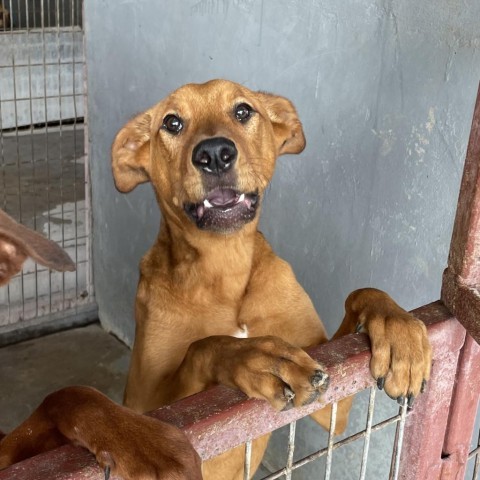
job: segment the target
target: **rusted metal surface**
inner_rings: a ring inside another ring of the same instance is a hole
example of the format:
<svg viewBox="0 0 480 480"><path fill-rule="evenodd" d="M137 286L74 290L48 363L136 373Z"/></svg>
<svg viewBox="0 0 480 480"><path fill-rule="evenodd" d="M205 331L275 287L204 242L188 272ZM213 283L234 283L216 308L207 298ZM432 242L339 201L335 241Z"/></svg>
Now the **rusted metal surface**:
<svg viewBox="0 0 480 480"><path fill-rule="evenodd" d="M414 479L439 479L442 466L442 453L443 441L447 427L450 400L452 396L459 353L464 342L465 330L458 322L454 321L449 324L444 323L439 334L439 342L432 345L434 350L434 358L431 377L425 393L416 400L414 409L409 415L404 434L404 447L401 458L401 468L399 478L407 480Z"/></svg>
<svg viewBox="0 0 480 480"><path fill-rule="evenodd" d="M83 448L68 445L19 463L7 469L0 471L0 478L3 480L64 480L104 480L104 475L102 470L98 466L93 456ZM117 480L112 475L111 480Z"/></svg>
<svg viewBox="0 0 480 480"><path fill-rule="evenodd" d="M443 449L444 461L442 472L442 479L457 478L463 478L470 449L470 442L473 432L480 394L480 347L468 334L462 350L456 377L456 387L453 394L447 428L447 432Z"/></svg>
<svg viewBox="0 0 480 480"><path fill-rule="evenodd" d="M480 255L480 131L480 89L479 87L473 118L460 192L448 263L452 271L460 275L470 285L477 282L480 274L480 264L477 260Z"/></svg>
<svg viewBox="0 0 480 480"><path fill-rule="evenodd" d="M443 457L441 473L441 479L463 478L465 472L480 394L480 307L480 121L480 87L479 89L472 124L451 244L448 265L443 275L442 292L442 300L468 331L467 337L459 359L455 381L455 388L451 400L448 420L443 448Z"/></svg>
<svg viewBox="0 0 480 480"><path fill-rule="evenodd" d="M472 302L472 296L477 295L476 291L480 282L480 142L480 90L479 88L472 124L462 180L448 261L448 267L444 275L444 280L442 288L442 299L447 307L452 311L475 339L480 343L480 328L479 303ZM475 310L475 315L470 312L472 305Z"/></svg>
<svg viewBox="0 0 480 480"><path fill-rule="evenodd" d="M480 344L480 293L476 286L470 286L464 283L463 279L458 275L454 274L448 269L444 272L442 288L442 299L447 306L463 325L476 342Z"/></svg>
<svg viewBox="0 0 480 480"><path fill-rule="evenodd" d="M313 348L310 352L313 358L325 365L331 378L330 387L322 400L302 408L281 412L274 411L266 402L248 399L240 392L219 386L153 412L152 416L175 424L184 430L204 461L256 436L260 436L303 417L322 407L373 385L374 381L369 372L370 348L366 334L355 334ZM415 431L415 419L427 411L429 415L423 415L433 424L439 424L438 419L432 421L436 410L432 404L436 394L443 392L447 380L442 378L443 370L443 357L454 358L463 343L462 328L439 301L412 312L427 324L435 360L431 384L426 393L420 396L412 413L408 416L405 431L405 443ZM28 478L32 480L103 479L103 472L97 467L94 457L83 449L67 446L30 459L0 472L0 480L18 480ZM414 478L403 476L405 464L400 463L400 478ZM451 387L454 378L449 378ZM439 388L434 387L436 383L440 384Z"/></svg>

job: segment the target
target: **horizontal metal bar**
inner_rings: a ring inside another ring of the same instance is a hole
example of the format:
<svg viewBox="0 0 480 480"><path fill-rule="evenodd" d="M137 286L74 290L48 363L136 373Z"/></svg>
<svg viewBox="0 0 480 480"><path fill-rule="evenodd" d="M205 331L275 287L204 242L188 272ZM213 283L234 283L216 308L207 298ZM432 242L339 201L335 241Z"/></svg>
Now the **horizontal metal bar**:
<svg viewBox="0 0 480 480"><path fill-rule="evenodd" d="M78 26L70 26L60 27L57 26L53 27L36 28L38 27L15 29L11 28L3 30L0 30L0 35L5 34L11 35L15 35L28 33L36 33L40 34L45 33L49 34L50 33L78 33L76 32L82 33L83 31L82 27Z"/></svg>
<svg viewBox="0 0 480 480"><path fill-rule="evenodd" d="M40 67L53 66L53 67L73 65L79 65L82 70L84 63L83 59L80 60L64 61L57 62L59 61L54 62L36 63L25 64L21 63L9 64L4 64L0 65L0 69L8 69L15 70L21 67L23 68Z"/></svg>
<svg viewBox="0 0 480 480"><path fill-rule="evenodd" d="M73 93L69 94L64 94L40 96L34 97L36 96L30 97L31 96L25 97L17 97L14 99L6 100L2 100L0 103L3 104L12 103L22 101L38 100L53 99L71 98L76 97L84 97L83 93Z"/></svg>
<svg viewBox="0 0 480 480"><path fill-rule="evenodd" d="M47 272L50 272L50 269L42 267L38 267L37 266L36 271L23 271L21 274L25 277L29 277L29 276ZM75 266L83 265L88 263L88 260L84 259L86 260L79 260L75 262ZM72 242L76 239L66 240L62 241L62 243L66 243L70 241ZM69 275L73 275L75 274L74 270L73 272L65 272L66 275L71 274ZM20 274L18 274L12 278L12 282L16 278L18 278ZM75 244L70 246L65 247L70 248L68 247L74 248ZM80 237L77 239L84 239L87 237Z"/></svg>
<svg viewBox="0 0 480 480"><path fill-rule="evenodd" d="M246 398L241 392L220 386L205 391L150 413L153 417L175 424L184 431L203 460L212 458L252 438L252 432L260 436L305 416L326 405L362 390L374 384L369 372L370 346L365 334L353 334L308 350L313 358L326 366L331 379L330 384L336 387L330 388L320 402L284 412L276 412L264 401ZM0 480L22 480L25 471L35 472L37 480L48 480L54 475L57 480L66 480L75 474L76 480L102 478L102 471L96 464L94 457L84 450L68 446L31 458L0 473ZM458 351L464 342L458 338L458 332L462 327L439 301L416 310L412 313L424 321L428 327L429 338L434 352ZM364 431L347 440L350 442L365 435ZM372 427L372 432L382 427L382 423ZM388 420L390 422L398 421L398 416ZM98 472L98 477L92 476L92 472Z"/></svg>
<svg viewBox="0 0 480 480"><path fill-rule="evenodd" d="M92 303L69 310L65 310L26 321L20 322L10 325L0 327L0 348L12 344L69 329L87 325L98 321L98 307L92 298Z"/></svg>

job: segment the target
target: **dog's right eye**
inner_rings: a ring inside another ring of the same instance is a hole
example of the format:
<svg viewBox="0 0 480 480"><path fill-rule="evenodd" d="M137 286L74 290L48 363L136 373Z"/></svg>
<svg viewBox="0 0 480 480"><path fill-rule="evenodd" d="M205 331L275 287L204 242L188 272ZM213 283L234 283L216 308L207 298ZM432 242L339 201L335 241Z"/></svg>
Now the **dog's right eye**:
<svg viewBox="0 0 480 480"><path fill-rule="evenodd" d="M170 114L165 117L163 121L162 128L166 130L170 133L175 135L179 133L183 128L183 122L178 116L171 114Z"/></svg>
<svg viewBox="0 0 480 480"><path fill-rule="evenodd" d="M251 117L253 113L253 109L248 104L244 103L237 105L235 108L234 114L237 120L242 123L246 122Z"/></svg>

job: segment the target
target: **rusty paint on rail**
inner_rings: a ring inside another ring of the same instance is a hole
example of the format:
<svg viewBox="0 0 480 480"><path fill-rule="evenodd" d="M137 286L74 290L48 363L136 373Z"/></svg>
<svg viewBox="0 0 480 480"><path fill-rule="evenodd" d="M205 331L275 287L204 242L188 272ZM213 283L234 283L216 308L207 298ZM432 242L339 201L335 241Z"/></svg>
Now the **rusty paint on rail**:
<svg viewBox="0 0 480 480"><path fill-rule="evenodd" d="M221 386L216 387L150 413L154 417L174 424L183 429L202 458L206 460L250 439L272 431L293 421L303 417L331 402L336 401L369 387L374 383L369 371L370 349L368 338L363 334L355 334L312 348L309 353L326 367L331 379L330 388L320 402L285 412L276 412L264 401L249 399L240 392ZM66 446L27 460L0 472L0 480L18 480L26 478L26 471L30 480L65 480L69 479L84 480L103 480L103 473L96 465L94 457L87 451L78 447ZM457 354L463 343L462 328L439 301L413 311L415 315L426 323L435 355L445 351ZM421 412L428 394L418 400L414 412ZM407 420L406 435L409 431L409 420Z"/></svg>

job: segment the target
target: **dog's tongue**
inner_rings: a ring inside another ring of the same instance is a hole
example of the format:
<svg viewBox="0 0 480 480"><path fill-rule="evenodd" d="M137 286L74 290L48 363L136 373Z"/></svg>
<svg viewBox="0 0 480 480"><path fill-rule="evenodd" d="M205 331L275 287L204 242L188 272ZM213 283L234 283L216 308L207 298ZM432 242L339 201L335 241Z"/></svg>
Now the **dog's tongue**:
<svg viewBox="0 0 480 480"><path fill-rule="evenodd" d="M208 195L207 200L214 206L223 206L228 205L234 203L237 199L237 195L234 190L228 189L219 189L212 192Z"/></svg>

